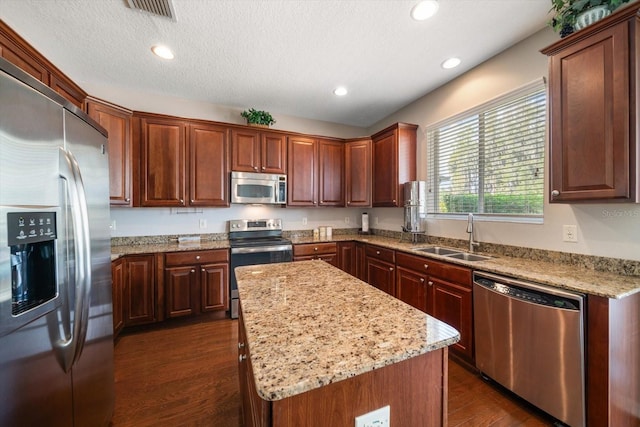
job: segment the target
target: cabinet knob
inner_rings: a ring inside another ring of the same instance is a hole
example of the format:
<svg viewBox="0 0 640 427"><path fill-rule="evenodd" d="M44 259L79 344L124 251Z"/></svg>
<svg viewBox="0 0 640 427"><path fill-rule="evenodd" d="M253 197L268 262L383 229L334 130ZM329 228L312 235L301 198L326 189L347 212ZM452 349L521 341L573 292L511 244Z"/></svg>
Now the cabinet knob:
<svg viewBox="0 0 640 427"><path fill-rule="evenodd" d="M393 199L392 202L395 203L396 203L396 199Z"/></svg>
<svg viewBox="0 0 640 427"><path fill-rule="evenodd" d="M266 170L266 169L263 165L261 169L264 171Z"/></svg>
<svg viewBox="0 0 640 427"><path fill-rule="evenodd" d="M200 255L196 255L195 259L196 257L196 260L199 260L201 258Z"/></svg>
<svg viewBox="0 0 640 427"><path fill-rule="evenodd" d="M130 197L129 199L128 197L124 199L126 201L124 202L128 202L126 203L130 202Z"/></svg>
<svg viewBox="0 0 640 427"><path fill-rule="evenodd" d="M259 169L257 168L259 167L255 166L252 168L256 171Z"/></svg>
<svg viewBox="0 0 640 427"><path fill-rule="evenodd" d="M314 251L318 251L318 247L314 247Z"/></svg>
<svg viewBox="0 0 640 427"><path fill-rule="evenodd" d="M195 269L191 269L191 273L195 273Z"/></svg>
<svg viewBox="0 0 640 427"><path fill-rule="evenodd" d="M313 201L314 206L316 204L318 203L315 201Z"/></svg>
<svg viewBox="0 0 640 427"><path fill-rule="evenodd" d="M389 267L389 271L393 271L395 269L393 267Z"/></svg>
<svg viewBox="0 0 640 427"><path fill-rule="evenodd" d="M559 196L560 194L561 193L557 190L553 190L551 193L551 195L555 197L555 196Z"/></svg>
<svg viewBox="0 0 640 427"><path fill-rule="evenodd" d="M428 264L424 264L424 268L427 269L429 268L429 265Z"/></svg>
<svg viewBox="0 0 640 427"><path fill-rule="evenodd" d="M433 284L432 280L431 282L430 280L428 283L429 286L432 286Z"/></svg>
<svg viewBox="0 0 640 427"><path fill-rule="evenodd" d="M179 202L181 205L184 205L184 199L180 199Z"/></svg>
<svg viewBox="0 0 640 427"><path fill-rule="evenodd" d="M239 362L244 362L242 361L246 360L246 355L244 354L240 355L239 356Z"/></svg>
<svg viewBox="0 0 640 427"><path fill-rule="evenodd" d="M190 202L192 205L194 203L194 199L191 199Z"/></svg>
<svg viewBox="0 0 640 427"><path fill-rule="evenodd" d="M379 255L380 255L380 251L376 251L376 254Z"/></svg>
<svg viewBox="0 0 640 427"><path fill-rule="evenodd" d="M423 283L425 282L425 279L424 278L420 278L420 282Z"/></svg>
<svg viewBox="0 0 640 427"><path fill-rule="evenodd" d="M238 342L238 348L241 349L245 346L245 343L243 342Z"/></svg>
<svg viewBox="0 0 640 427"><path fill-rule="evenodd" d="M350 205L352 203L349 201L347 201L347 205Z"/></svg>
<svg viewBox="0 0 640 427"><path fill-rule="evenodd" d="M203 268L200 270L203 272L205 272L205 269Z"/></svg>

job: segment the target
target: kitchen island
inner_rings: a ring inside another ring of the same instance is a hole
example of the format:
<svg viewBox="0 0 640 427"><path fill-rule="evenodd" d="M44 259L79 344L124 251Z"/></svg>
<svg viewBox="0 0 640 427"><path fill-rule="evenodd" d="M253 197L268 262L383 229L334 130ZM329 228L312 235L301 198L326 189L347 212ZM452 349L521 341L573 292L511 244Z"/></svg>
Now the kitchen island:
<svg viewBox="0 0 640 427"><path fill-rule="evenodd" d="M414 426L446 425L446 414L448 346L459 340L459 333L451 327L322 261L306 261L294 263L256 265L236 269L240 299L239 343L240 377L245 425L274 426L353 426L355 417L389 405L391 425Z"/></svg>

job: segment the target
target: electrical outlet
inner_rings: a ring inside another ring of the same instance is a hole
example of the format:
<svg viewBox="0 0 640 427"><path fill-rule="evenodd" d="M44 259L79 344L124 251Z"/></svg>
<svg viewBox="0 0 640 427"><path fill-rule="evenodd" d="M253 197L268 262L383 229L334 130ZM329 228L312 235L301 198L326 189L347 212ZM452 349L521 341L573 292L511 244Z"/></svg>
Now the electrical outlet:
<svg viewBox="0 0 640 427"><path fill-rule="evenodd" d="M202 229L207 228L207 220L205 219L200 219L199 222L199 227Z"/></svg>
<svg viewBox="0 0 640 427"><path fill-rule="evenodd" d="M302 223L303 225L307 225L307 217L303 217L302 219Z"/></svg>
<svg viewBox="0 0 640 427"><path fill-rule="evenodd" d="M348 224L350 223L350 219L349 217L345 217L345 223Z"/></svg>
<svg viewBox="0 0 640 427"><path fill-rule="evenodd" d="M578 242L577 230L577 226L575 225L563 225L563 241L566 242L570 242L574 243Z"/></svg>
<svg viewBox="0 0 640 427"><path fill-rule="evenodd" d="M386 406L357 417L355 419L355 427L390 427L390 406L388 405Z"/></svg>
<svg viewBox="0 0 640 427"><path fill-rule="evenodd" d="M116 220L112 220L111 223L110 227L111 231L115 231L116 229Z"/></svg>

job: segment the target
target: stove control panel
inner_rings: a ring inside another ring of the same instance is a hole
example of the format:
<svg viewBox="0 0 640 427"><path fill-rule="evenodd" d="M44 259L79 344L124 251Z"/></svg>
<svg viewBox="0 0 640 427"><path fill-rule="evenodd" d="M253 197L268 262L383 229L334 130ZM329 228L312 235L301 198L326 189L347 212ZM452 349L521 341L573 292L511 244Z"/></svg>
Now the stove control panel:
<svg viewBox="0 0 640 427"><path fill-rule="evenodd" d="M231 232L252 231L259 231L282 230L282 219L259 219L255 220L229 220L229 229Z"/></svg>

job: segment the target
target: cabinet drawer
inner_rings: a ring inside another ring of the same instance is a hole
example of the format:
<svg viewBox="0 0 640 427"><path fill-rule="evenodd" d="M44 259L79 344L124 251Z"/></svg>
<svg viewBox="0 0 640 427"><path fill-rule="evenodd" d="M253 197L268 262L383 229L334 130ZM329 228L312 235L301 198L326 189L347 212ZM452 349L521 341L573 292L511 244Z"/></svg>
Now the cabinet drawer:
<svg viewBox="0 0 640 427"><path fill-rule="evenodd" d="M392 249L385 248L373 245L367 245L366 250L366 256L375 258L391 263L395 263L395 251Z"/></svg>
<svg viewBox="0 0 640 427"><path fill-rule="evenodd" d="M211 263L224 262L228 262L229 258L228 250L224 249L218 250L189 251L168 253L165 254L165 262L166 266L187 265Z"/></svg>
<svg viewBox="0 0 640 427"><path fill-rule="evenodd" d="M337 246L335 242L325 242L327 243L299 244L293 246L293 253L294 257L315 255L322 254L337 254Z"/></svg>

